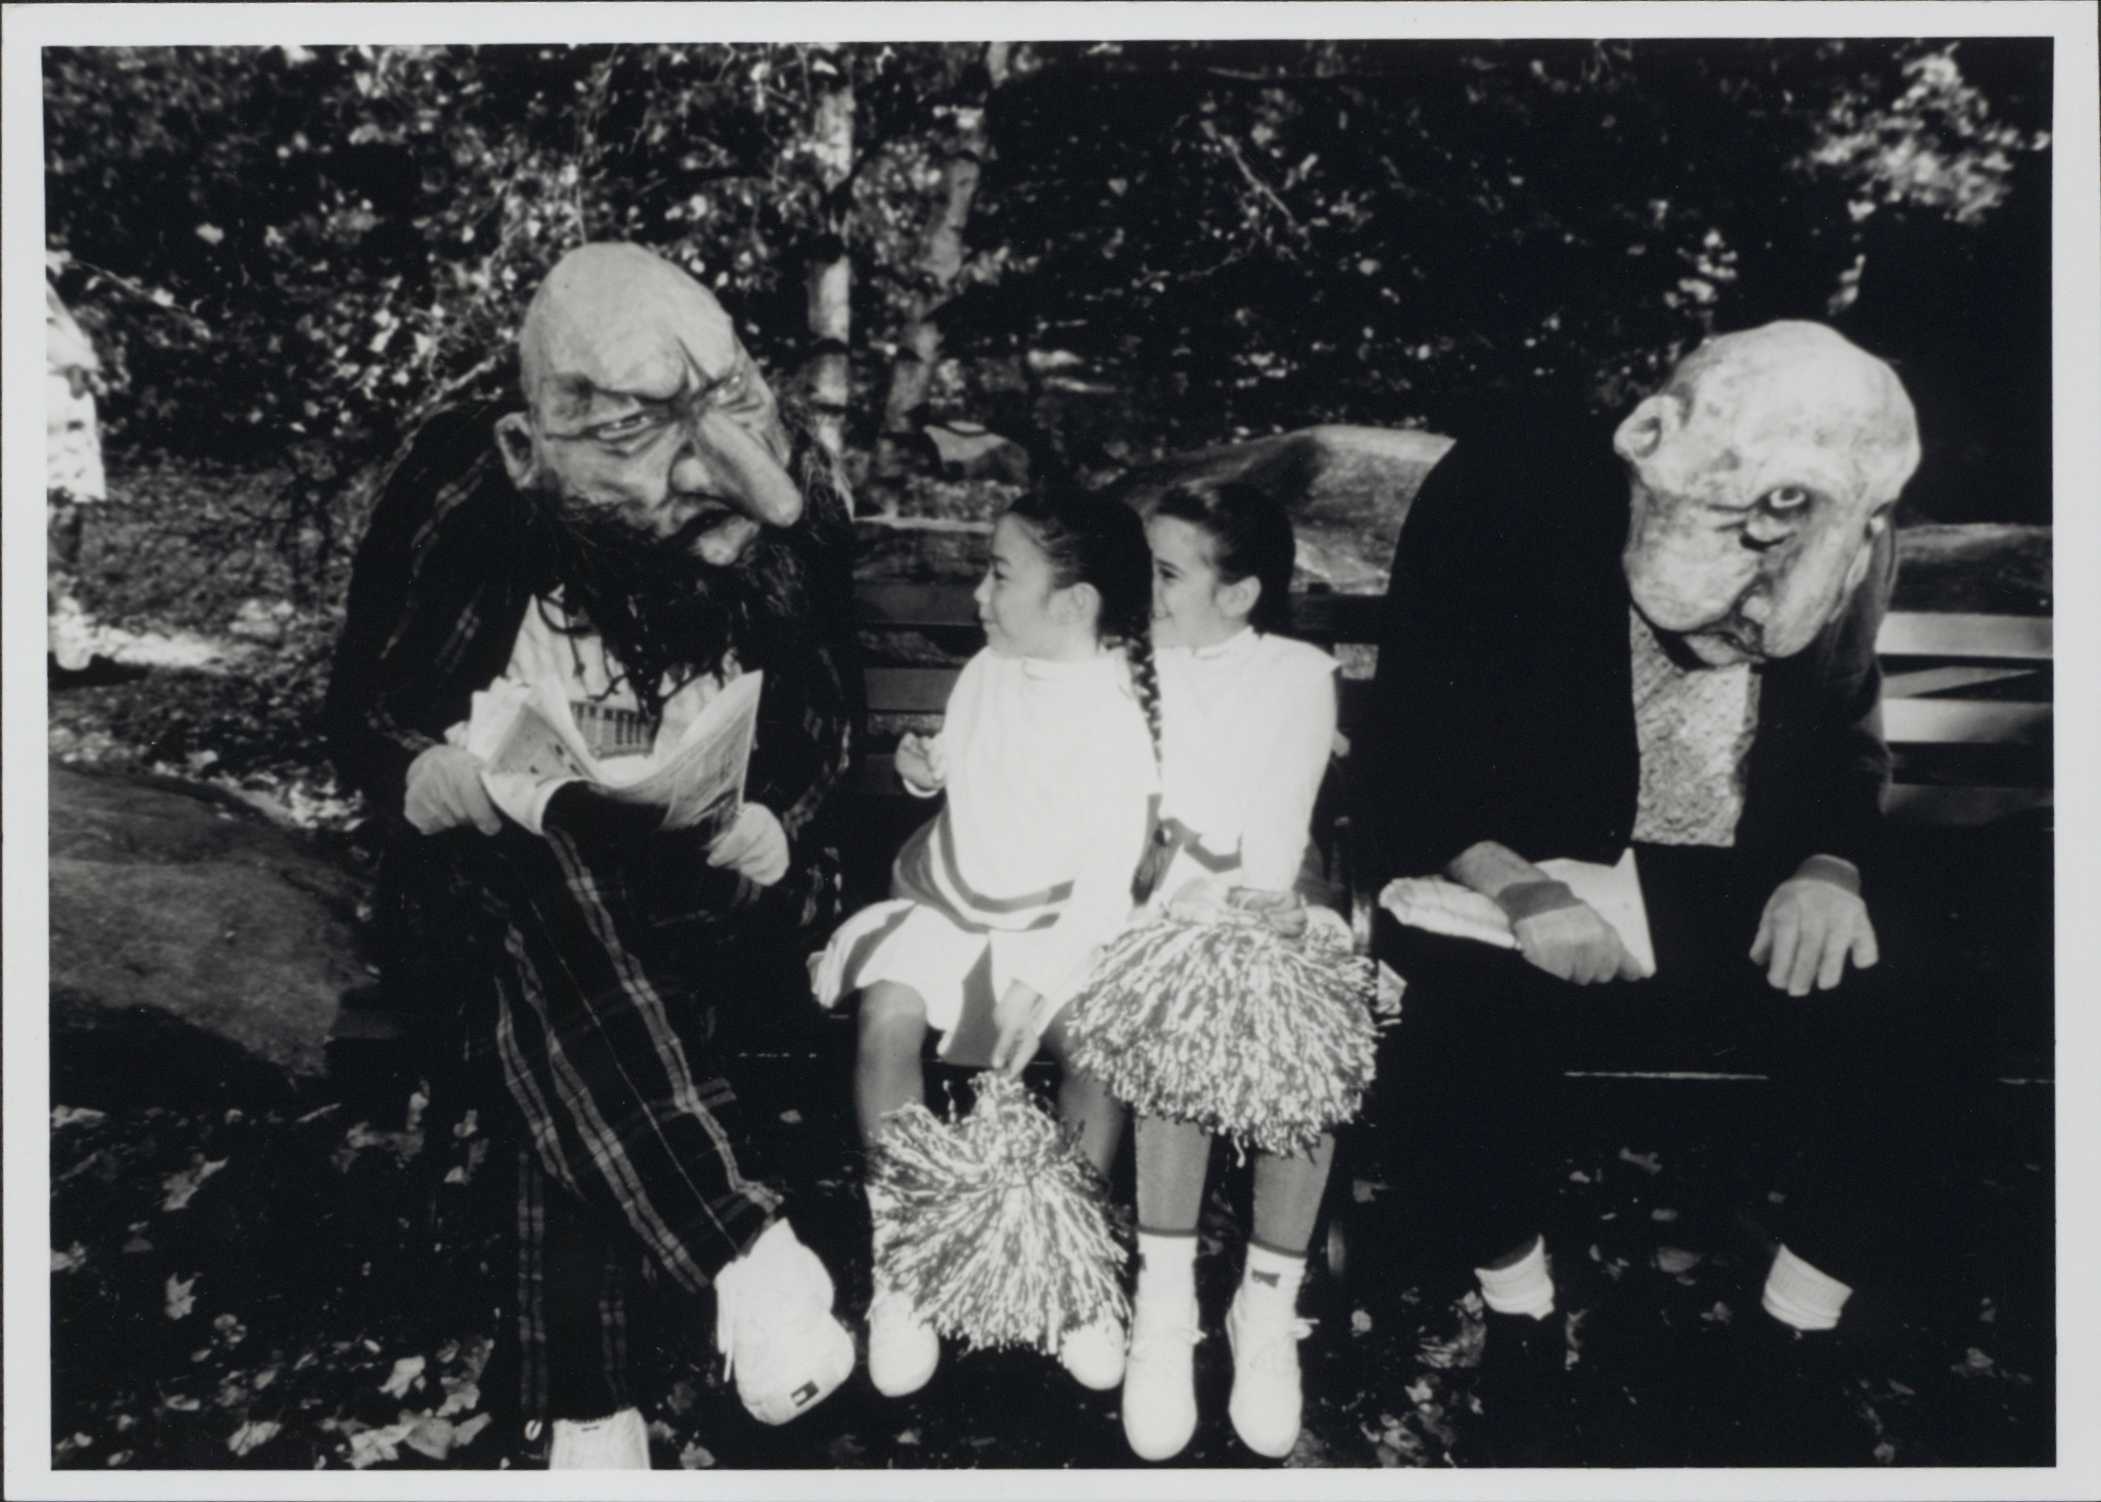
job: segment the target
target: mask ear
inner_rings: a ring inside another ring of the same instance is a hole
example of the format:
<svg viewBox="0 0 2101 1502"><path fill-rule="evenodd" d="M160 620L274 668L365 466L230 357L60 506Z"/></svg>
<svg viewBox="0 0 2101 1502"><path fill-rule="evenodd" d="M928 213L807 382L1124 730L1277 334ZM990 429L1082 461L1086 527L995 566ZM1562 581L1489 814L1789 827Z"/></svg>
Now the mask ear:
<svg viewBox="0 0 2101 1502"><path fill-rule="evenodd" d="M1631 463L1641 463L1651 458L1683 423L1677 402L1666 394L1658 393L1645 398L1618 427L1614 436L1614 448L1621 458Z"/></svg>
<svg viewBox="0 0 2101 1502"><path fill-rule="evenodd" d="M513 485L521 490L528 488L537 476L539 465L536 440L529 420L524 413L510 413L499 419L494 429L497 448Z"/></svg>

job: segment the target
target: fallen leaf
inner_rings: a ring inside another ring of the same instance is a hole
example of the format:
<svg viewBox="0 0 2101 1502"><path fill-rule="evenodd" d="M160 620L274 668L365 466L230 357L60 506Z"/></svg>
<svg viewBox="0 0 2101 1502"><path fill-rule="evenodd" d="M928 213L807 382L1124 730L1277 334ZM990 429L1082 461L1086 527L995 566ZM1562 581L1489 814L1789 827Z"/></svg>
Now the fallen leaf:
<svg viewBox="0 0 2101 1502"><path fill-rule="evenodd" d="M1665 1207L1658 1207L1651 1210L1650 1217L1653 1222L1668 1224L1676 1222L1679 1218L1679 1213L1676 1209Z"/></svg>
<svg viewBox="0 0 2101 1502"><path fill-rule="evenodd" d="M685 1469L704 1469L713 1468L716 1464L716 1460L712 1453L697 1442L690 1442L681 1449L679 1456L680 1466Z"/></svg>
<svg viewBox="0 0 2101 1502"><path fill-rule="evenodd" d="M895 1442L902 1446L916 1446L921 1443L921 1434L915 1427L901 1432L895 1436Z"/></svg>
<svg viewBox="0 0 2101 1502"><path fill-rule="evenodd" d="M165 1282L165 1313L170 1320L181 1320L192 1312L195 1300L193 1291L199 1275L194 1275L185 1281L170 1273Z"/></svg>
<svg viewBox="0 0 2101 1502"><path fill-rule="evenodd" d="M456 1425L454 1434L455 1448L461 1448L470 1445L473 1441L491 1421L491 1415L484 1413L462 1421Z"/></svg>
<svg viewBox="0 0 2101 1502"><path fill-rule="evenodd" d="M1733 1320L1733 1312L1727 1302L1718 1300L1710 1309L1703 1311L1700 1316L1703 1322L1728 1326Z"/></svg>
<svg viewBox="0 0 2101 1502"><path fill-rule="evenodd" d="M201 1400L193 1396L180 1394L162 1398L162 1406L167 1410L177 1412L195 1412L201 1409Z"/></svg>
<svg viewBox="0 0 2101 1502"><path fill-rule="evenodd" d="M791 1108L780 1113L779 1119L782 1123L790 1125L800 1125L803 1119L799 1111Z"/></svg>
<svg viewBox="0 0 2101 1502"><path fill-rule="evenodd" d="M443 1461L453 1446L456 1436L455 1427L450 1419L431 1416L419 1421L405 1438L405 1443L412 1449L435 1461Z"/></svg>
<svg viewBox="0 0 2101 1502"><path fill-rule="evenodd" d="M122 1253L134 1255L148 1253L154 1249L153 1244L150 1240L142 1236L134 1235L121 1247Z"/></svg>
<svg viewBox="0 0 2101 1502"><path fill-rule="evenodd" d="M1574 1170L1568 1176L1570 1182L1582 1184L1589 1184L1594 1182L1589 1174L1581 1170Z"/></svg>
<svg viewBox="0 0 2101 1502"><path fill-rule="evenodd" d="M1879 1464L1888 1465L1893 1463L1897 1452L1894 1444L1886 1439L1877 1443L1873 1449L1873 1457Z"/></svg>
<svg viewBox="0 0 2101 1502"><path fill-rule="evenodd" d="M200 1156L189 1172L168 1175L164 1180L164 1195L161 1208L165 1213L184 1209L205 1182L227 1166L228 1159L204 1160Z"/></svg>
<svg viewBox="0 0 2101 1502"><path fill-rule="evenodd" d="M1653 1152L1639 1154L1624 1146L1618 1152L1618 1160L1637 1167L1652 1176L1661 1172L1660 1154Z"/></svg>
<svg viewBox="0 0 2101 1502"><path fill-rule="evenodd" d="M235 1456L244 1456L274 1438L280 1431L281 1426L277 1421L262 1420L243 1423L228 1440L228 1448Z"/></svg>
<svg viewBox="0 0 2101 1502"><path fill-rule="evenodd" d="M83 1432L77 1432L58 1441L55 1447L55 1457L63 1459L93 1444L92 1437Z"/></svg>
<svg viewBox="0 0 2101 1502"><path fill-rule="evenodd" d="M1373 1328L1373 1319L1364 1309L1353 1310L1351 1317L1351 1323L1352 1333L1356 1335L1368 1334Z"/></svg>
<svg viewBox="0 0 2101 1502"><path fill-rule="evenodd" d="M87 1259L84 1247L80 1243L76 1242L63 1251L56 1249L51 1250L51 1272L55 1274L74 1270L83 1265Z"/></svg>
<svg viewBox="0 0 2101 1502"><path fill-rule="evenodd" d="M106 1119L106 1113L98 1109L58 1106L51 1109L50 1128L55 1131L71 1125L95 1125Z"/></svg>
<svg viewBox="0 0 2101 1502"><path fill-rule="evenodd" d="M349 1435L349 1462L354 1468L363 1469L377 1463L394 1461L399 1458L398 1446L416 1426L418 1419L412 1416L390 1426L360 1430Z"/></svg>
<svg viewBox="0 0 2101 1502"><path fill-rule="evenodd" d="M405 1397L411 1384L421 1377L426 1364L426 1358L420 1354L397 1359L388 1378L381 1385L379 1390L384 1394L395 1397Z"/></svg>
<svg viewBox="0 0 2101 1502"><path fill-rule="evenodd" d="M1684 1273L1697 1266L1704 1260L1704 1253L1675 1246L1660 1246L1655 1255L1656 1266L1665 1273L1675 1275Z"/></svg>
<svg viewBox="0 0 2101 1502"><path fill-rule="evenodd" d="M437 1416L444 1417L478 1406L480 1395L478 1384L471 1380L456 1378L444 1378L443 1383L447 1396L437 1411Z"/></svg>
<svg viewBox="0 0 2101 1502"><path fill-rule="evenodd" d="M134 1452L127 1449L114 1452L106 1459L105 1464L109 1467L117 1467L127 1464L132 1458Z"/></svg>

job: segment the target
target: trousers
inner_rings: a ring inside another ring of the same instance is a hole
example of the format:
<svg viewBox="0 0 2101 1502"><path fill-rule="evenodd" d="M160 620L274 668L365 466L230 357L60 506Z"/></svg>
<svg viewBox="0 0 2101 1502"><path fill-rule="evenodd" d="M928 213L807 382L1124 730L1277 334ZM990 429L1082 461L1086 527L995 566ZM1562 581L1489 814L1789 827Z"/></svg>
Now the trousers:
<svg viewBox="0 0 2101 1502"><path fill-rule="evenodd" d="M1882 955L1876 967L1849 971L1837 989L1797 998L1772 988L1747 955L1777 875L1728 850L1640 845L1635 852L1659 968L1651 980L1578 987L1560 981L1506 949L1404 929L1381 916L1380 951L1408 983L1400 1038L1415 1140L1431 1145L1425 1178L1470 1266L1485 1266L1546 1230L1571 1123L1566 1063L1601 1035L1637 1040L1656 1057L1705 1057L1724 1069L1767 1073L1765 1136L1778 1150L1783 1198L1774 1230L1797 1254L1850 1285L1881 1276L1903 1257L1944 1200L1939 1172L1952 1134L1963 1127L1964 1040L1935 989L1913 930L1869 903Z"/></svg>

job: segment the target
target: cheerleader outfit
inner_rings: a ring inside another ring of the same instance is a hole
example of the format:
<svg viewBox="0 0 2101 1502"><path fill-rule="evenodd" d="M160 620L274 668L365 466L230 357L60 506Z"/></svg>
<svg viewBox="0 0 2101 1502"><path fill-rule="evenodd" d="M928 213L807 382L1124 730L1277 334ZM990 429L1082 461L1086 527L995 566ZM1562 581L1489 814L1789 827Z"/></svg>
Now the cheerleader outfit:
<svg viewBox="0 0 2101 1502"><path fill-rule="evenodd" d="M1132 911L1131 883L1145 846L1157 777L1154 749L1121 652L1104 652L1075 663L998 656L987 649L966 664L952 692L939 738L946 767L946 803L939 815L908 842L894 869L894 899L865 908L839 930L814 968L815 990L822 1005L884 980L908 987L923 999L929 1024L947 1035L961 1018L967 985L989 983L994 1000L1018 980L1044 997L1038 1021L1048 1020L1082 983L1098 947L1117 933Z"/></svg>
<svg viewBox="0 0 2101 1502"><path fill-rule="evenodd" d="M1176 848L1150 903L1160 907L1193 878L1210 877L1229 884L1282 892L1292 889L1303 863L1316 798L1336 734L1335 658L1305 642L1244 628L1225 642L1201 648L1170 648L1157 653L1163 726L1162 741L1163 825Z"/></svg>

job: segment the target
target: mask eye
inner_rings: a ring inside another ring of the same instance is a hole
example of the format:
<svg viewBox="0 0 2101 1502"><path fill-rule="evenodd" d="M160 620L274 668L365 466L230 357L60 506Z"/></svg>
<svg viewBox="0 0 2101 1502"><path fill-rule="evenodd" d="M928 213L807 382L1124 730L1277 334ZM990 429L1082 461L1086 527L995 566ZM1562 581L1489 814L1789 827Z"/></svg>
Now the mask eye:
<svg viewBox="0 0 2101 1502"><path fill-rule="evenodd" d="M1805 488L1795 485L1785 485L1773 489L1765 494L1763 501L1766 507L1773 512L1783 514L1798 511L1807 506L1810 496Z"/></svg>

